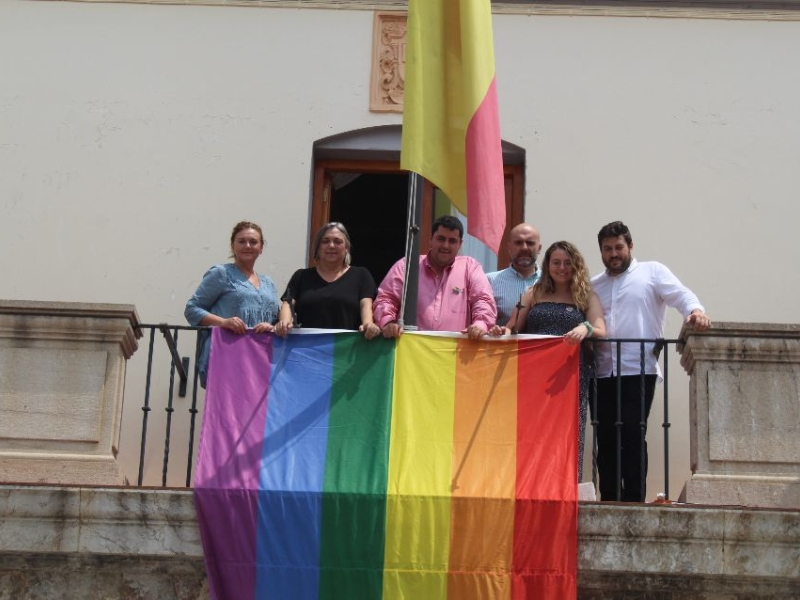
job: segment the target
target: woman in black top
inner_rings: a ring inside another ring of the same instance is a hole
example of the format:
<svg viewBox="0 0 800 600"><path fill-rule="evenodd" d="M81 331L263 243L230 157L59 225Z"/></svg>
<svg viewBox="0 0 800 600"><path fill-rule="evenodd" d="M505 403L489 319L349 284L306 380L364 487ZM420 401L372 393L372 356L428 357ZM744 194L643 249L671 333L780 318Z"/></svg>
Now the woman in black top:
<svg viewBox="0 0 800 600"><path fill-rule="evenodd" d="M274 331L283 337L295 324L294 314L296 318L296 325L309 328L342 329L362 331L367 339L372 339L380 333L380 328L373 322L372 305L376 292L376 285L369 271L365 268L350 265L350 238L344 226L336 221L322 227L315 237L313 254L317 266L296 271L291 278L282 297L279 320Z"/></svg>

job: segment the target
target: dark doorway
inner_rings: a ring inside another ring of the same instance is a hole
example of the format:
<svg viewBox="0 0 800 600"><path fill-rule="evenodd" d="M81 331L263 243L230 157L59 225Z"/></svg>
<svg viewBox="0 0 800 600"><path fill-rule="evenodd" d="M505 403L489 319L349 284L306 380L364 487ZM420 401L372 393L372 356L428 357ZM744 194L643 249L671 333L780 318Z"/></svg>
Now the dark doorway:
<svg viewBox="0 0 800 600"><path fill-rule="evenodd" d="M379 284L393 264L404 255L408 198L408 175L404 173L395 174L361 173L338 173L333 175L330 204L330 220L343 223L351 236L352 246L352 264L365 267L370 270L377 284Z"/></svg>
<svg viewBox="0 0 800 600"><path fill-rule="evenodd" d="M378 285L395 261L403 256L407 229L408 173L400 170L401 124L371 127L337 134L314 142L313 188L310 209L308 266L313 266L312 249L313 239L320 227L330 221L341 221L348 228L353 244L353 264L369 268ZM507 142L502 142L506 193L506 232L523 219L525 150ZM423 179L421 217L419 224L420 252L424 254L429 248L432 223L437 204L434 198L434 186ZM497 259L497 267L487 264L488 270L507 267L509 258L504 238Z"/></svg>

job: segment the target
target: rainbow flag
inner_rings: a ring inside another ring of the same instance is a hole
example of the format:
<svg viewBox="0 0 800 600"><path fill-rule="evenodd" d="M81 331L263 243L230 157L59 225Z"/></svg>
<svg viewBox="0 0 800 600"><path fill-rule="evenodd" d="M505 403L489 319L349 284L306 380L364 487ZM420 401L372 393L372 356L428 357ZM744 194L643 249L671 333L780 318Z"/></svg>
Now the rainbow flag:
<svg viewBox="0 0 800 600"><path fill-rule="evenodd" d="M497 254L506 224L506 211L502 153L492 30L491 0L409 0L406 51L401 168L418 173L443 190L450 200L467 218L468 232L482 241Z"/></svg>
<svg viewBox="0 0 800 600"><path fill-rule="evenodd" d="M195 499L212 599L451 599L572 598L576 597L577 493L578 349L557 338L475 342L460 336L406 333L398 340L366 340L357 333L292 334L285 339L250 333L240 336L215 327L195 484Z"/></svg>

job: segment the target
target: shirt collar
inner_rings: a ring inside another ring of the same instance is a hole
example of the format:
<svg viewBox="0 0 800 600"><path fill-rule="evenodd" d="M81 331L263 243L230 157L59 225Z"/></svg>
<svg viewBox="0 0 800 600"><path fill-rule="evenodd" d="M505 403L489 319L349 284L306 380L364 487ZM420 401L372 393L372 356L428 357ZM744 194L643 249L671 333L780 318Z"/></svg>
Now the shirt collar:
<svg viewBox="0 0 800 600"><path fill-rule="evenodd" d="M538 272L539 268L538 263L534 263L534 270L529 277L525 277L519 272L514 268L513 263L509 263L509 268L516 277L520 279L526 280L536 276Z"/></svg>
<svg viewBox="0 0 800 600"><path fill-rule="evenodd" d="M429 269L435 273L436 271L430 262L430 255L431 254L427 253L424 258L422 263L425 268ZM455 258L454 261L449 265L443 268L442 271L444 271L452 269L455 263ZM457 254L456 258L459 256Z"/></svg>

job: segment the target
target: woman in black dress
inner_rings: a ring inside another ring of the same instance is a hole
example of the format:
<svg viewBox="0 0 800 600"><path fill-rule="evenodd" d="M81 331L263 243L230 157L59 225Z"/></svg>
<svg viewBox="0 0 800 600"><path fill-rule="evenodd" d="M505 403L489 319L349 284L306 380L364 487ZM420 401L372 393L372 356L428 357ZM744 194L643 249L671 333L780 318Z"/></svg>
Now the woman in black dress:
<svg viewBox="0 0 800 600"><path fill-rule="evenodd" d="M521 299L520 307L515 310L509 322L518 333L527 333L562 336L566 343L579 344L586 338L607 336L602 308L597 296L591 288L589 276L581 253L570 242L560 241L550 245L545 254L541 279L527 290ZM586 346L581 354L579 409L578 481L582 481L582 472L585 431L592 363L586 352L591 350Z"/></svg>
<svg viewBox="0 0 800 600"><path fill-rule="evenodd" d="M290 280L283 295L279 319L274 331L279 335L283 336L294 327L357 330L363 332L368 340L379 335L380 329L373 321L372 305L377 289L373 278L368 269L350 265L350 238L344 226L337 222L331 222L322 227L315 238L312 252L317 266L296 271Z"/></svg>

